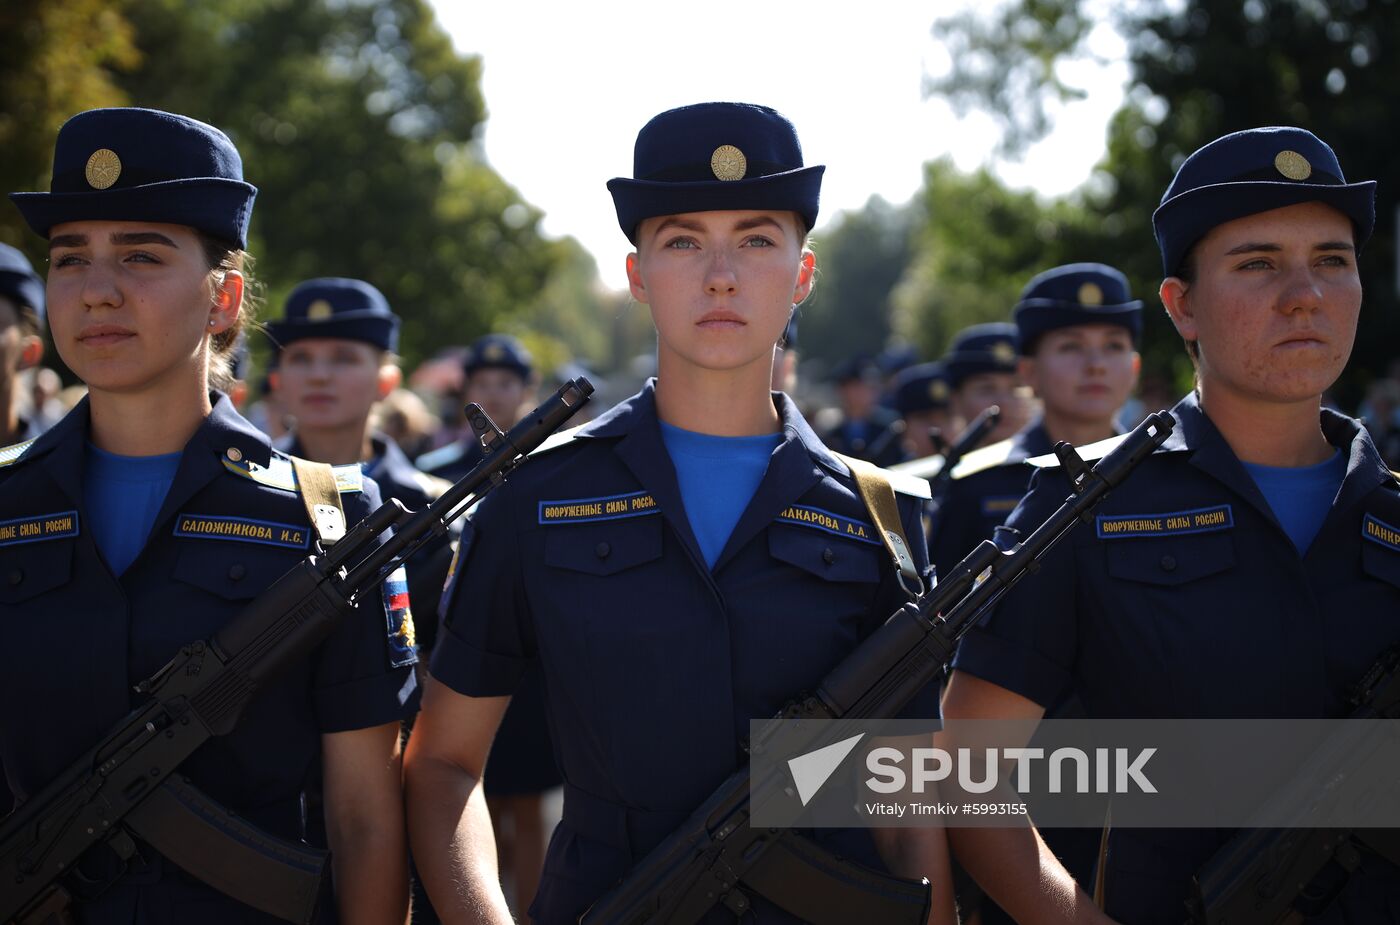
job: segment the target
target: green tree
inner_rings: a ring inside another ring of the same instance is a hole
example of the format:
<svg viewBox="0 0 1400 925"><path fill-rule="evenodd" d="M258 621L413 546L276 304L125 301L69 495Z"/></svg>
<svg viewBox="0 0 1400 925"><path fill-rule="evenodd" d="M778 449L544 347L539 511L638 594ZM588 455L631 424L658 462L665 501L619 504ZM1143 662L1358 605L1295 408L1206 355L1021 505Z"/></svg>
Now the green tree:
<svg viewBox="0 0 1400 925"><path fill-rule="evenodd" d="M1034 193L1010 190L986 168L964 175L946 158L926 165L924 187L915 203L922 215L922 232L895 297L897 330L930 357L942 355L953 335L966 326L986 321L1007 321L1022 288L1033 274L1057 264L1087 259L1090 215L1072 199L1043 203Z"/></svg>
<svg viewBox="0 0 1400 925"><path fill-rule="evenodd" d="M801 309L799 331L802 356L836 363L858 353L875 353L884 347L892 334L892 292L900 280L912 253L918 214L913 208L894 206L875 196L861 210L840 214L832 225L813 240L818 259L818 283Z"/></svg>
<svg viewBox="0 0 1400 925"><path fill-rule="evenodd" d="M114 71L135 68L140 60L129 23L107 0L10 0L0 8L0 140L0 188L4 191L47 189L54 136L63 122L75 111L92 106L121 104L125 96L114 81ZM0 209L0 240L27 249L36 260L44 252L15 209L7 205Z"/></svg>

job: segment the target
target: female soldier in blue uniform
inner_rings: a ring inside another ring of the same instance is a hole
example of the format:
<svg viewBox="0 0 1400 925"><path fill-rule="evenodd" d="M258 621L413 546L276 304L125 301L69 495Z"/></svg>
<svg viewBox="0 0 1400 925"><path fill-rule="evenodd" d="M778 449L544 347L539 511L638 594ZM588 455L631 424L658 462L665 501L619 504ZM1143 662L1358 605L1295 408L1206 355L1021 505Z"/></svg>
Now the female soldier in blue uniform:
<svg viewBox="0 0 1400 925"><path fill-rule="evenodd" d="M374 406L400 384L401 372L394 357L401 322L379 289L359 279L321 278L300 282L287 297L282 319L265 325L268 335L280 349L278 365L268 376L296 423L295 431L275 442L278 449L295 456L336 465L356 465L379 486L382 496L399 500L410 510L421 510L448 487L448 482L417 470L393 440L370 427ZM406 565L409 598L431 604L439 597L451 559L450 536L428 542ZM416 628L425 650L431 650L437 624L430 611Z"/></svg>
<svg viewBox="0 0 1400 925"><path fill-rule="evenodd" d="M312 532L287 461L208 384L218 378L247 315L243 250L255 188L243 181L239 153L219 129L182 116L144 109L109 109L79 113L59 130L51 192L13 194L26 222L49 242L48 315L55 348L90 390L87 398L41 438L0 452L0 543L3 549L0 615L10 635L0 654L0 751L11 791L21 801L54 777L142 699L132 686L153 674L185 643L210 636L309 551ZM312 657L263 691L231 734L206 743L180 770L212 798L276 836L332 847L335 900L322 902L320 922L402 921L408 908L398 753L398 723L415 700L414 653L376 601L345 622ZM109 887L75 910L80 923L221 923L275 921L197 881L145 844L123 872L104 847L85 859L83 873L113 880ZM378 489L354 469L336 472L348 518L353 523L378 504ZM325 811L309 812L302 795L318 775Z"/></svg>
<svg viewBox="0 0 1400 925"><path fill-rule="evenodd" d="M1077 694L1091 718L1337 718L1347 714L1346 692L1385 650L1400 641L1400 549L1386 539L1400 522L1400 489L1359 422L1321 408L1321 396L1342 371L1354 340L1362 295L1355 261L1374 224L1374 183L1347 184L1334 152L1311 133L1295 128L1266 128L1226 135L1185 160L1153 218L1166 275L1160 296L1197 366L1197 388L1173 409L1177 427L1164 445L1103 502L1094 522L1080 527L962 643L943 707L947 719L986 717L1035 719L1067 691ZM1107 915L1130 924L1181 922L1191 877L1232 833L1213 830L1113 829L1102 876ZM1028 829L954 831L957 856L997 902L1021 921L1101 921L1105 919ZM1365 854L1344 893L1319 922L1395 923L1400 905L1400 875L1377 856ZM1070 490L1061 471L1039 472L1008 526L1022 532L1037 525ZM1169 515L1192 512L1179 528Z"/></svg>
<svg viewBox="0 0 1400 925"><path fill-rule="evenodd" d="M793 694L811 686L904 600L892 564L878 544L848 467L823 446L787 396L769 391L774 348L793 308L811 289L815 258L803 245L817 212L821 167L804 167L794 127L771 108L712 102L661 113L642 129L635 149L635 177L610 182L622 229L638 249L626 261L632 294L650 307L658 334L658 378L578 432L564 445L533 459L482 504L466 528L456 573L450 582L427 699L408 749L407 776L413 846L436 907L458 921L507 922L479 780L494 732L517 681L535 660L543 665L550 723L565 782L564 817L552 840L531 917L546 923L571 922L745 760L742 746L751 718L772 716ZM881 830L883 852L897 874L929 877L942 892L949 888L940 830ZM865 829L824 834L834 852L878 867L881 862ZM917 497L901 496L902 523L924 570ZM792 920L762 900L754 906L758 922ZM941 895L935 919L951 922L951 901Z"/></svg>
<svg viewBox="0 0 1400 925"><path fill-rule="evenodd" d="M1141 363L1134 347L1141 330L1141 302L1131 298L1126 279L1118 270L1101 264L1083 263L1057 267L1037 275L1027 284L1013 313L1019 354L1019 374L1041 401L1043 412L1012 437L968 454L952 473L952 480L940 503L929 537L930 558L939 574L946 574L982 540L990 538L1024 496L1032 471L1024 460L1050 453L1059 440L1083 446L1118 434L1116 416L1133 389Z"/></svg>

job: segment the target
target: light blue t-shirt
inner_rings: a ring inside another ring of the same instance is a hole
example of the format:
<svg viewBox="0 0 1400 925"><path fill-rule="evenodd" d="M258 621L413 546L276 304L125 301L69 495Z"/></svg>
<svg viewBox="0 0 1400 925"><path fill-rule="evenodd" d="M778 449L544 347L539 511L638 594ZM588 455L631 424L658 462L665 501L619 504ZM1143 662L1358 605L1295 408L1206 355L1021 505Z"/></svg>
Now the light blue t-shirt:
<svg viewBox="0 0 1400 925"><path fill-rule="evenodd" d="M735 437L714 436L680 429L662 422L661 427L663 441L675 468L686 515L708 566L713 567L740 517L759 486L773 452L783 439L781 434Z"/></svg>
<svg viewBox="0 0 1400 925"><path fill-rule="evenodd" d="M83 490L88 529L114 575L120 576L131 564L144 546L162 504L170 488L182 457L181 453L141 457L121 456L104 451L89 443L86 450Z"/></svg>
<svg viewBox="0 0 1400 925"><path fill-rule="evenodd" d="M1293 542L1300 555L1305 554L1326 518L1346 474L1347 459L1339 449L1330 459L1317 465L1302 467L1278 467L1247 463L1243 464L1268 502L1276 517Z"/></svg>

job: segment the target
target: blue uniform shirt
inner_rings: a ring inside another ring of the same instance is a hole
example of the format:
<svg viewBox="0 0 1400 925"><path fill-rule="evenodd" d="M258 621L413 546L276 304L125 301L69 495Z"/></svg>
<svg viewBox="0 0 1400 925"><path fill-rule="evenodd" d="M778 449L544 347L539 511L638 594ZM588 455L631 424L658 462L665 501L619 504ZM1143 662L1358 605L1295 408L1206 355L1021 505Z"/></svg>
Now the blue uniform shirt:
<svg viewBox="0 0 1400 925"><path fill-rule="evenodd" d="M211 635L310 551L312 532L297 491L268 483L288 476L290 468L223 395L215 394L213 410L189 441L142 550L118 578L100 558L83 492L88 410L86 401L23 451L0 451L0 619L8 633L0 651L0 760L17 799L36 793L142 700L132 686L158 671L182 645ZM180 768L201 790L248 820L282 838L325 844L318 807L306 817L301 795L321 770L321 735L395 722L417 706L412 658L375 594L306 660L272 683L252 702L234 732L207 742ZM93 903L79 908L80 921L152 925L197 919L206 925L273 921L195 881L142 845L143 864ZM352 525L380 503L378 488L367 479L360 490L342 489L347 519ZM335 921L334 904L324 903L320 923Z"/></svg>
<svg viewBox="0 0 1400 925"><path fill-rule="evenodd" d="M651 384L582 429L570 443L533 458L483 502L464 529L460 561L447 593L442 633L431 664L434 677L467 696L506 696L536 659L543 665L549 721L566 786L563 822L553 835L532 917L543 922L572 921L746 760L742 747L751 719L771 716L797 693L809 689L906 599L847 468L822 445L788 398L774 395L784 431L765 474L711 569L684 514L677 477L662 440ZM879 867L868 832L860 829L823 833L828 849ZM916 498L900 496L900 509L915 561L926 567ZM788 921L768 907L759 921ZM928 716L936 709L931 697L918 707Z"/></svg>
<svg viewBox="0 0 1400 925"><path fill-rule="evenodd" d="M1346 475L1315 540L1301 557L1266 500L1192 393L1175 406L1176 430L1097 510L1094 523L1078 525L1047 557L1039 571L1014 587L983 627L974 628L961 644L954 666L1047 706L1072 690L1082 700L1088 716L1106 718L1327 718L1347 715L1346 692L1386 649L1400 641L1400 493L1400 487L1357 421L1323 409L1321 431L1346 457ZM1223 831L1113 829L1106 878L1107 913L1122 922L1179 924L1190 877L1232 833ZM1369 856L1337 906L1326 922L1391 922L1395 917L1377 910L1400 908L1400 880L1395 869ZM1007 523L1018 532L1032 531L1071 492L1062 471L1037 472L1026 497Z"/></svg>
<svg viewBox="0 0 1400 925"><path fill-rule="evenodd" d="M1300 553L1305 553L1323 524L1345 474L1347 460L1340 451L1335 451L1332 458L1316 465L1303 467L1279 467L1244 463L1245 468L1260 489L1272 510Z"/></svg>
<svg viewBox="0 0 1400 925"><path fill-rule="evenodd" d="M84 475L84 502L89 514L88 521L100 552L115 576L122 574L140 552L177 471L182 454L177 453L146 457L123 456L107 452L88 443Z"/></svg>

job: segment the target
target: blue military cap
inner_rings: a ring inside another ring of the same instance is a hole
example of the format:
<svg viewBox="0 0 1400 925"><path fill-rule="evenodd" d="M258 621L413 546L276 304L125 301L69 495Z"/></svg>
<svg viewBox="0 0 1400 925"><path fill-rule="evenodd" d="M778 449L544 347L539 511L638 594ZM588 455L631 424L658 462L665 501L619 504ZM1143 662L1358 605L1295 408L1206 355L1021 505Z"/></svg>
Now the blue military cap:
<svg viewBox="0 0 1400 925"><path fill-rule="evenodd" d="M41 324L45 319L46 299L44 282L33 269L25 255L15 248L0 242L0 297L8 298L20 307L27 307L33 310Z"/></svg>
<svg viewBox="0 0 1400 925"><path fill-rule="evenodd" d="M1013 313L1021 355L1031 355L1040 337L1049 331L1082 324L1112 324L1127 328L1136 343L1142 328L1142 301L1132 299L1126 277L1118 270L1100 263L1077 263L1057 267L1038 274L1027 284Z"/></svg>
<svg viewBox="0 0 1400 925"><path fill-rule="evenodd" d="M266 324L268 334L280 349L297 340L308 338L336 338L366 342L382 350L393 351L397 349L400 320L391 310L387 300L377 288L361 280L342 278L316 278L299 283L286 299L283 319Z"/></svg>
<svg viewBox="0 0 1400 925"><path fill-rule="evenodd" d="M950 387L956 391L969 376L985 373L1015 372L1017 365L1017 330L1013 324L1002 322L974 324L955 335L948 352L941 361Z"/></svg>
<svg viewBox="0 0 1400 925"><path fill-rule="evenodd" d="M620 227L635 245L637 225L646 218L692 212L726 210L777 210L798 212L809 231L816 223L823 166L805 166L796 130L788 119L771 108L754 104L709 102L669 110L654 117L641 129L634 148L634 178L614 178L606 184L613 197Z"/></svg>
<svg viewBox="0 0 1400 925"><path fill-rule="evenodd" d="M880 381L880 368L875 358L868 354L859 354L839 363L832 371L832 380L838 384L861 380L876 382Z"/></svg>
<svg viewBox="0 0 1400 925"><path fill-rule="evenodd" d="M894 407L902 416L916 412L942 409L948 407L951 391L942 363L931 362L912 366L901 371L896 381L894 391Z"/></svg>
<svg viewBox="0 0 1400 925"><path fill-rule="evenodd" d="M533 368L531 355L521 342L513 336L505 334L487 334L477 339L469 348L464 360L464 372L469 376L479 369L488 368L499 368L513 371L525 379L532 377Z"/></svg>
<svg viewBox="0 0 1400 925"><path fill-rule="evenodd" d="M245 246L256 188L243 180L241 157L230 139L220 129L181 115L141 108L94 109L73 116L61 127L57 137L50 191L9 194L32 229L45 238L55 224L81 220L150 221L190 226L220 240Z"/></svg>
<svg viewBox="0 0 1400 925"><path fill-rule="evenodd" d="M897 344L888 346L877 355L876 361L883 376L893 376L919 362L918 350L913 346L908 344Z"/></svg>
<svg viewBox="0 0 1400 925"><path fill-rule="evenodd" d="M1154 229L1162 256L1164 275L1174 275L1191 246L1219 224L1261 212L1315 200L1330 205L1349 217L1354 225L1357 250L1370 238L1374 225L1375 181L1348 184L1333 149L1309 131L1293 127L1264 127L1228 134L1195 151L1181 166L1153 216Z"/></svg>

